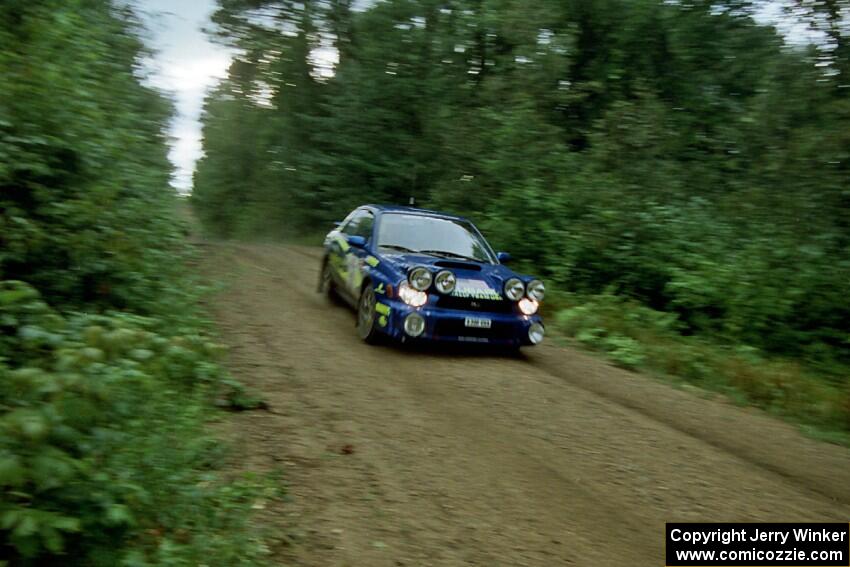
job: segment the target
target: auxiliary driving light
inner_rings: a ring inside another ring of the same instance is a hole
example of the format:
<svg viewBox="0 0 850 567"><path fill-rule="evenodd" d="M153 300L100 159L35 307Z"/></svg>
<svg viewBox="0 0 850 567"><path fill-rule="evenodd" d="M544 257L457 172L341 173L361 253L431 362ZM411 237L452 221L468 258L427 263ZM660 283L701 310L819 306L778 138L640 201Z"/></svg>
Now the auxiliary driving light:
<svg viewBox="0 0 850 567"><path fill-rule="evenodd" d="M535 314L538 310L539 305L537 301L525 297L518 302L518 306L521 312L525 315L531 315Z"/></svg>
<svg viewBox="0 0 850 567"><path fill-rule="evenodd" d="M545 330L542 324L538 323L533 323L529 328L528 333L528 337L530 342L535 345L541 343L544 338Z"/></svg>
<svg viewBox="0 0 850 567"><path fill-rule="evenodd" d="M538 302L543 301L545 294L545 287L543 282L539 280L532 280L527 287L527 293L528 297Z"/></svg>
<svg viewBox="0 0 850 567"><path fill-rule="evenodd" d="M451 293L454 289L456 284L456 277L450 270L443 270L438 272L435 278L435 287L440 293L447 294Z"/></svg>
<svg viewBox="0 0 850 567"><path fill-rule="evenodd" d="M404 330L406 334L414 338L419 336L425 331L425 319L418 313L413 312L407 316L404 321Z"/></svg>
<svg viewBox="0 0 850 567"><path fill-rule="evenodd" d="M405 303L413 307L420 307L426 303L428 298L427 294L423 291L416 290L411 285L406 282L402 282L398 289L399 298Z"/></svg>
<svg viewBox="0 0 850 567"><path fill-rule="evenodd" d="M417 267L410 271L408 280L411 286L418 291L426 291L431 284L432 280L432 274L427 268L421 267Z"/></svg>
<svg viewBox="0 0 850 567"><path fill-rule="evenodd" d="M510 300L517 301L524 295L525 287L522 281L517 278L510 278L505 282L504 291L505 294Z"/></svg>

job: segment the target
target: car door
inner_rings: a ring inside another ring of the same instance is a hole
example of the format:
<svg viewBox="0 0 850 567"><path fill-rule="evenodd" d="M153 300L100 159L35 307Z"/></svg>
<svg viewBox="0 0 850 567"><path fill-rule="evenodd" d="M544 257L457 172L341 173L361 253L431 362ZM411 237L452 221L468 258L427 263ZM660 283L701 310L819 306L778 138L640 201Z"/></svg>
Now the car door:
<svg viewBox="0 0 850 567"><path fill-rule="evenodd" d="M363 278L365 259L368 254L367 250L372 234L374 223L374 215L370 210L365 209L358 212L342 230L343 237L349 245L344 252L344 286L349 296L355 301L359 298ZM364 246L350 245L350 237L360 237L366 242Z"/></svg>
<svg viewBox="0 0 850 567"><path fill-rule="evenodd" d="M363 263L367 254L364 247L351 245L350 241L351 237L361 237L368 242L371 236L374 219L372 211L365 209L358 209L348 216L330 240L328 260L331 266L331 273L339 290L348 299L354 301L358 299L363 277Z"/></svg>
<svg viewBox="0 0 850 567"><path fill-rule="evenodd" d="M335 230L328 234L326 245L328 251L327 256L327 261L330 267L331 276L337 289L345 294L347 293L347 288L346 284L348 277L346 266L346 253L349 247L345 231L350 229L351 224L360 211L356 210L350 213L338 226Z"/></svg>

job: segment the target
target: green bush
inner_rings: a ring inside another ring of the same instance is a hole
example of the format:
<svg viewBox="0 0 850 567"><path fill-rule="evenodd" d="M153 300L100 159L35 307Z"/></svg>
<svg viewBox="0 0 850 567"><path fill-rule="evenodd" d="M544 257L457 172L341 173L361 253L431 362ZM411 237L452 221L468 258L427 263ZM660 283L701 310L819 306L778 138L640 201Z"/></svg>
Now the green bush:
<svg viewBox="0 0 850 567"><path fill-rule="evenodd" d="M166 334L157 319L120 313L59 315L46 305L33 288L19 281L0 284L0 403L0 531L7 539L7 547L0 548L0 558L19 564L86 564L91 565L206 564L231 565L251 564L261 556L262 545L246 531L244 525L253 492L245 487L222 485L211 471L218 458L217 444L202 430L210 400L224 377L214 360L219 349L199 334Z"/></svg>
<svg viewBox="0 0 850 567"><path fill-rule="evenodd" d="M559 311L555 318L556 325L566 333L589 347L606 352L610 358L620 365L627 368L637 368L642 366L647 356L645 343L652 343L648 338L673 337L678 324L675 315L652 310L634 302L630 302L610 294L595 297L590 301Z"/></svg>

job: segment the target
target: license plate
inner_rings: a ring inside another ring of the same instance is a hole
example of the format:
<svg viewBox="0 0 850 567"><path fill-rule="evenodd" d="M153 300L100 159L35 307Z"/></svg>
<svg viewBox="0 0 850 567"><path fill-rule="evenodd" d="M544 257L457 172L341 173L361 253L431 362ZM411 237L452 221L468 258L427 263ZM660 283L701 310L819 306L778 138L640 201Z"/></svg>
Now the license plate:
<svg viewBox="0 0 850 567"><path fill-rule="evenodd" d="M491 319L467 317L465 319L465 326L473 328L482 328L487 329L491 328Z"/></svg>

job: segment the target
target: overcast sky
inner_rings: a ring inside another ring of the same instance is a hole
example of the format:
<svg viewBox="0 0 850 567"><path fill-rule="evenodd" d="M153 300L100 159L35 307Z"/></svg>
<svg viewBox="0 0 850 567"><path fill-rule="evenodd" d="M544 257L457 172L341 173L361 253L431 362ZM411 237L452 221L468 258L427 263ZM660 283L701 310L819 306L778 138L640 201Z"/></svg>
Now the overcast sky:
<svg viewBox="0 0 850 567"><path fill-rule="evenodd" d="M149 40L157 53L154 61L149 67L152 72L149 83L170 93L175 99L177 114L171 128L172 144L170 158L177 168L173 184L182 193L190 192L195 161L201 156L201 134L200 115L206 90L219 79L225 76L230 60L230 53L222 46L211 43L202 28L208 25L209 18L215 7L215 0L139 0L136 4L144 14L149 32Z"/></svg>
<svg viewBox="0 0 850 567"><path fill-rule="evenodd" d="M156 54L155 60L146 67L151 71L149 83L168 92L175 98L177 114L171 128L172 144L170 157L176 168L173 184L182 193L190 193L195 162L202 155L200 117L205 93L217 80L225 76L232 55L223 46L211 43L202 28L209 24L209 18L215 8L216 0L135 0L135 4L145 17L149 33L148 39ZM813 39L802 24L790 22L781 12L781 5L788 0L768 0L763 3L759 20L776 24L788 39L796 43L809 41ZM358 8L368 5L371 0L358 0ZM326 54L326 58L332 63L335 56Z"/></svg>

